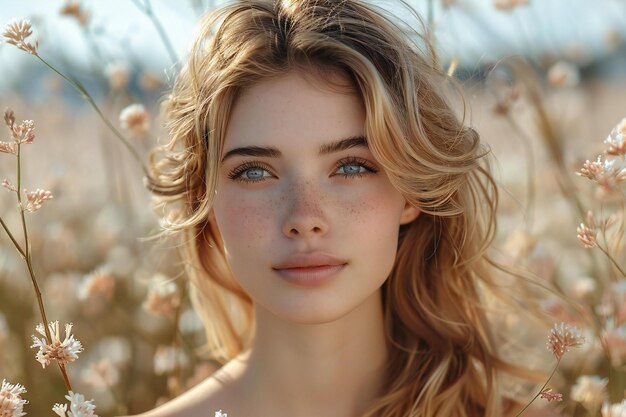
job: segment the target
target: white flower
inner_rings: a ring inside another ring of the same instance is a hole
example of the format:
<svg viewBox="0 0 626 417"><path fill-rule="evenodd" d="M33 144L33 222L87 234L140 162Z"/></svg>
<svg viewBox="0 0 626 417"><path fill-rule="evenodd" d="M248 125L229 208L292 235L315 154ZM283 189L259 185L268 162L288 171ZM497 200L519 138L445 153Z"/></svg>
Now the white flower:
<svg viewBox="0 0 626 417"><path fill-rule="evenodd" d="M59 321L49 323L48 327L50 331L52 339L51 343L47 342L44 328L42 324L37 324L36 331L43 335L41 339L33 335L33 344L30 348L40 348L36 355L36 360L41 363L43 368L50 364L54 359L64 364L75 361L78 357L78 353L82 352L83 348L81 342L75 339L71 332L72 328L72 324L65 324L65 339L61 341Z"/></svg>
<svg viewBox="0 0 626 417"><path fill-rule="evenodd" d="M181 303L181 298L176 283L170 280L165 276L161 274L156 274L149 284L149 291L143 304L143 308L154 315L171 316L175 314Z"/></svg>
<svg viewBox="0 0 626 417"><path fill-rule="evenodd" d="M564 61L559 61L552 66L548 71L548 80L550 84L556 87L568 87L577 85L580 81L580 76L578 67L574 64Z"/></svg>
<svg viewBox="0 0 626 417"><path fill-rule="evenodd" d="M139 137L144 136L148 133L150 126L150 115L142 104L135 103L126 107L121 111L119 119L121 127L131 132L134 136Z"/></svg>
<svg viewBox="0 0 626 417"><path fill-rule="evenodd" d="M58 404L58 403L54 405L52 409L56 414L62 417L66 417L67 408L67 404Z"/></svg>
<svg viewBox="0 0 626 417"><path fill-rule="evenodd" d="M4 379L0 388L0 417L19 417L24 416L23 407L28 401L21 399L21 394L25 393L26 389L20 384L10 384Z"/></svg>
<svg viewBox="0 0 626 417"><path fill-rule="evenodd" d="M609 405L608 403L604 403L601 410L601 417L626 417L626 398L620 403Z"/></svg>
<svg viewBox="0 0 626 417"><path fill-rule="evenodd" d="M177 369L177 367L185 367L188 363L188 359L182 350L176 347L171 346L159 345L156 350L154 357L154 366L155 374L160 375L169 373Z"/></svg>
<svg viewBox="0 0 626 417"><path fill-rule="evenodd" d="M115 292L116 280L115 276L111 272L109 267L102 267L85 276L81 282L78 291L78 298L82 301L88 300L100 296L108 300L111 300Z"/></svg>
<svg viewBox="0 0 626 417"><path fill-rule="evenodd" d="M222 413L222 412L221 408L220 410L215 412L215 416L213 417L227 417L227 414L226 413Z"/></svg>
<svg viewBox="0 0 626 417"><path fill-rule="evenodd" d="M83 395L69 391L65 398L70 401L69 411L67 411L68 407L67 404L55 404L52 409L55 413L61 417L99 417L94 413L95 409L95 405L93 404L93 400L86 401Z"/></svg>
<svg viewBox="0 0 626 417"><path fill-rule="evenodd" d="M576 401L580 402L590 413L597 413L600 406L607 398L606 387L609 381L605 378L601 378L597 376L580 376L577 380L571 391L571 398Z"/></svg>
<svg viewBox="0 0 626 417"><path fill-rule="evenodd" d="M626 118L623 118L612 130L604 142L609 145L607 151L607 155L620 156L624 157L626 153Z"/></svg>
<svg viewBox="0 0 626 417"><path fill-rule="evenodd" d="M129 79L129 70L127 66L121 63L113 63L106 66L105 72L108 77L111 89L116 90L120 90L127 86Z"/></svg>

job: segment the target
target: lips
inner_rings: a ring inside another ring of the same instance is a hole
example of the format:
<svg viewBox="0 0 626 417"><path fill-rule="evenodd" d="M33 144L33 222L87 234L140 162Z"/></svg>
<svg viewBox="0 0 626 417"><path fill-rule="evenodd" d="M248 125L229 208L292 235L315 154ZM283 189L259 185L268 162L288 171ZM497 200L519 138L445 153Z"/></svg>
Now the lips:
<svg viewBox="0 0 626 417"><path fill-rule="evenodd" d="M346 260L340 259L324 253L318 252L314 252L310 253L297 253L290 256L286 259L278 264L271 267L275 270L314 270L323 267L329 267L342 266L348 263Z"/></svg>
<svg viewBox="0 0 626 417"><path fill-rule="evenodd" d="M271 268L283 279L296 286L312 288L322 286L336 278L348 263L346 260L337 258L327 254L319 252L311 253L298 253L290 256L282 262Z"/></svg>

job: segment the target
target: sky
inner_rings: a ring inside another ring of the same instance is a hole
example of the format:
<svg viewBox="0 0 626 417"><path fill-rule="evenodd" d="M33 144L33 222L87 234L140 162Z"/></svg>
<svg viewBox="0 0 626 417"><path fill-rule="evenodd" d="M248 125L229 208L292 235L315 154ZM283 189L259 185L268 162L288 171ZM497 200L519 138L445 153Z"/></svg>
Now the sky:
<svg viewBox="0 0 626 417"><path fill-rule="evenodd" d="M495 9L493 0L457 0L451 7L443 8L440 0L408 0L425 18L428 14L428 5L433 4L434 27L440 53L445 60L455 56L464 65L469 67L493 62L504 57L519 54L535 56L546 53L575 57L585 64L615 52L606 36L621 37L623 54L626 37L626 0L529 0L529 4L507 12ZM74 19L59 15L58 11L66 0L0 0L0 23L2 27L13 18L30 18L35 28L35 36L40 40L40 52L51 60L86 68L93 63L94 50L98 49L103 61L109 63L130 61L152 71L167 76L172 62L151 21L139 8L136 2L143 4L144 0L93 0L82 2L92 16L90 36L86 36ZM203 11L224 0L151 0L153 11L161 22L179 58L184 56L193 36L196 20ZM0 43L0 93L23 75L25 65L33 65L33 58L9 45ZM404 18L407 14L396 0L369 0Z"/></svg>

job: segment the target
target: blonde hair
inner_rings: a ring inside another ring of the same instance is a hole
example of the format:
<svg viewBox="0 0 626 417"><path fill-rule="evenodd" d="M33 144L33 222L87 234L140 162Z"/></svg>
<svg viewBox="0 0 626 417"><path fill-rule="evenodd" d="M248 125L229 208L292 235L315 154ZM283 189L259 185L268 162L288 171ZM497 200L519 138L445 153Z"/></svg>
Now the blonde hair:
<svg viewBox="0 0 626 417"><path fill-rule="evenodd" d="M175 207L164 214L168 230L182 232L184 254L194 302L205 323L210 355L223 363L233 358L250 344L254 321L251 297L240 287L230 271L212 209L225 132L232 107L242 91L258 82L298 69L313 73L332 70L349 76L366 107L366 137L372 153L385 170L394 186L422 212L415 221L400 228L396 263L382 289L385 323L390 356L386 387L364 416L400 417L413 416L502 416L505 408L499 381L501 370L524 375L523 370L501 360L484 308L484 291L502 292L493 280L486 251L494 237L497 190L484 158L488 152L481 144L476 132L461 122L440 91L449 79L439 71L436 56L425 39L412 40L381 10L357 0L241 0L217 10L203 20L195 43L165 105L171 141L161 148L162 158L153 160L154 189L161 204Z"/></svg>

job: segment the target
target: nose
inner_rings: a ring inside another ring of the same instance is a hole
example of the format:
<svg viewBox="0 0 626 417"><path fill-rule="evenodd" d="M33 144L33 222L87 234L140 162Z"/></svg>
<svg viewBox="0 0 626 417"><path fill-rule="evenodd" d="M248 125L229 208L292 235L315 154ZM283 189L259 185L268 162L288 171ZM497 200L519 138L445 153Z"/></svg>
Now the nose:
<svg viewBox="0 0 626 417"><path fill-rule="evenodd" d="M288 191L285 199L288 210L285 217L282 228L283 234L290 238L308 238L318 236L323 236L328 230L328 223L324 209L325 198L323 194L309 184L293 187Z"/></svg>

